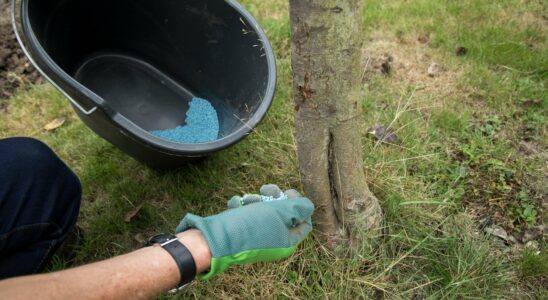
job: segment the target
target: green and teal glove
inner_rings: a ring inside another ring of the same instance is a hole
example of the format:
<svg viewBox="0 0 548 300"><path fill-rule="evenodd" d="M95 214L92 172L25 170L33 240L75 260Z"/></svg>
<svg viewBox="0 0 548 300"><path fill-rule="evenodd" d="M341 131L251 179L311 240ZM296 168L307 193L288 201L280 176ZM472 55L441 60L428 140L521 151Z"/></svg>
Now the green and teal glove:
<svg viewBox="0 0 548 300"><path fill-rule="evenodd" d="M282 193L276 185L266 185L261 188L261 201L250 202L238 201L241 205L232 205L229 200L229 207L237 207L209 217L201 217L188 213L176 228L177 233L181 232L190 228L195 228L201 231L208 243L212 255L210 271L198 276L203 279L207 279L224 271L232 265L238 265L262 261L273 261L285 258L295 252L298 243L305 238L312 229L311 216L315 207L310 200L301 196L294 189ZM239 199L246 199L247 195Z"/></svg>

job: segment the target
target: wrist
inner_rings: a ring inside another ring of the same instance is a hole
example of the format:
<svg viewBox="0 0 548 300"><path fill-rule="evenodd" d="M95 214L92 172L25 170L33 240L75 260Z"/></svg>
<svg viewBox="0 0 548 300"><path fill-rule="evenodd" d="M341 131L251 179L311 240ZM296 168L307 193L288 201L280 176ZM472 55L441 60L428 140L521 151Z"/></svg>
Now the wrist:
<svg viewBox="0 0 548 300"><path fill-rule="evenodd" d="M201 232L197 229L189 229L176 235L179 241L188 249L192 256L195 262L196 266L196 273L199 274L204 272L210 268L211 258L211 253L207 241Z"/></svg>

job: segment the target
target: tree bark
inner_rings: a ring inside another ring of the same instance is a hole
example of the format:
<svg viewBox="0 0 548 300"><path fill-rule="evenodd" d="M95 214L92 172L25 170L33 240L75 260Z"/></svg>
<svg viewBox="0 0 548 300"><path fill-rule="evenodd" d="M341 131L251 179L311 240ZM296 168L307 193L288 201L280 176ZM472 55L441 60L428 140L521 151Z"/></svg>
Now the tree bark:
<svg viewBox="0 0 548 300"><path fill-rule="evenodd" d="M361 90L362 0L290 0L290 13L292 41L293 94L295 107L296 135L300 170L306 195L315 203L316 209L314 218L315 226L322 234L323 240L330 249L344 241L359 247L363 241L377 235L382 223L382 212L377 199L370 191L366 182L363 167L360 127L362 123Z"/></svg>

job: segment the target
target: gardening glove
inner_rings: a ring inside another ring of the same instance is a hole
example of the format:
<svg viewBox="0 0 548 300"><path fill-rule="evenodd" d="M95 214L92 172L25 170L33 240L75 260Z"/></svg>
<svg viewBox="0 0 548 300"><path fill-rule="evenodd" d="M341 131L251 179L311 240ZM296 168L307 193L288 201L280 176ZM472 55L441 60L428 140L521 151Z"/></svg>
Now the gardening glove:
<svg viewBox="0 0 548 300"><path fill-rule="evenodd" d="M207 217L202 217L188 213L176 228L177 233L181 232L190 228L195 228L201 231L208 243L212 255L210 271L198 276L203 279L207 279L222 272L232 265L237 265L263 261L273 261L287 257L295 251L298 243L305 238L312 229L311 216L315 207L310 200L290 191L291 196L277 201L269 201L246 204L238 208L227 210L219 214Z"/></svg>

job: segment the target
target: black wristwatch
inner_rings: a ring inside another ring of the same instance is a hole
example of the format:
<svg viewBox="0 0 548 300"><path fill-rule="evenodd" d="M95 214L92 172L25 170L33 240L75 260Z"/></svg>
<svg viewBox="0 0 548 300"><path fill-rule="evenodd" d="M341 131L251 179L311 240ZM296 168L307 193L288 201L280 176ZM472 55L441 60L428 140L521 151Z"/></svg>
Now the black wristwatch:
<svg viewBox="0 0 548 300"><path fill-rule="evenodd" d="M181 279L178 286L168 292L175 292L184 288L195 278L196 272L196 264L189 250L179 241L175 235L171 234L167 234L159 234L152 237L145 243L145 246L151 246L155 244L159 244L163 248L174 258L179 268Z"/></svg>

